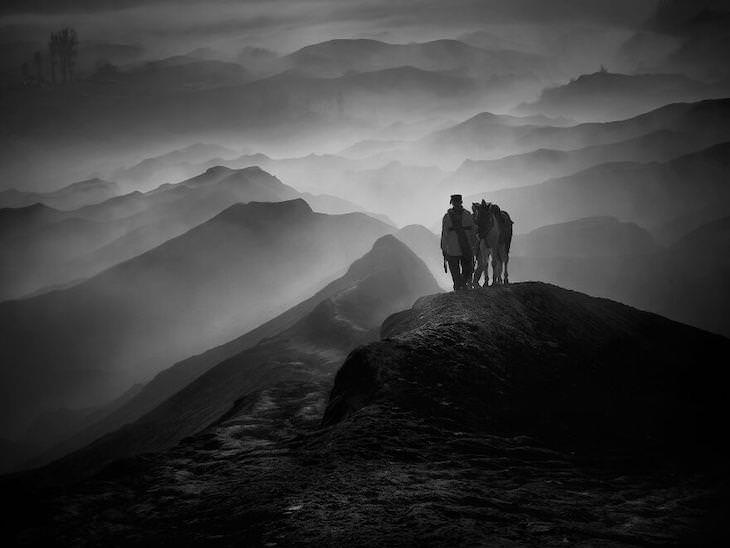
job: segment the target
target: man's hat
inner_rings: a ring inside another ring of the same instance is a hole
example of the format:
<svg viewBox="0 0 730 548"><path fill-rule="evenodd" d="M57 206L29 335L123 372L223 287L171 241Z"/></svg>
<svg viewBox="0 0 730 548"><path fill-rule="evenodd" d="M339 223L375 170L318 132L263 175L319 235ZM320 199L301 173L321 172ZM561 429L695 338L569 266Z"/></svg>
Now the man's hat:
<svg viewBox="0 0 730 548"><path fill-rule="evenodd" d="M455 194L450 196L450 203L454 204L458 203L462 203L463 199L461 194Z"/></svg>

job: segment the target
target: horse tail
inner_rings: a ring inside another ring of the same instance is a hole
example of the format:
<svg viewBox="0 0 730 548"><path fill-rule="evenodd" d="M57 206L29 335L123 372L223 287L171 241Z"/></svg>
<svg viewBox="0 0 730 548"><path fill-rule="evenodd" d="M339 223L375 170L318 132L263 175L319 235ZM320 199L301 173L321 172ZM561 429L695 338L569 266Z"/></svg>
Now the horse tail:
<svg viewBox="0 0 730 548"><path fill-rule="evenodd" d="M505 250L508 255L509 253L513 236L513 222L507 211L501 210L502 218L502 225L503 241Z"/></svg>

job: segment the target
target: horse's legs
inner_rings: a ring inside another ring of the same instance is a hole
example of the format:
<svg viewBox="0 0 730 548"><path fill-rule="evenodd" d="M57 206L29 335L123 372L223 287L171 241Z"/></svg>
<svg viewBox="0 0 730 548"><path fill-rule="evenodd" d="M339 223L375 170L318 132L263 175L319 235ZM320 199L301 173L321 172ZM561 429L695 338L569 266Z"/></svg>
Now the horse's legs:
<svg viewBox="0 0 730 548"><path fill-rule="evenodd" d="M502 263L498 252L493 252L496 250L493 250L492 257L493 279L492 285L501 284L502 282Z"/></svg>
<svg viewBox="0 0 730 548"><path fill-rule="evenodd" d="M481 267L484 274L484 280L483 287L488 286L489 274L489 270L490 250L487 245L485 241L482 241L480 248L481 250L481 255L482 263Z"/></svg>
<svg viewBox="0 0 730 548"><path fill-rule="evenodd" d="M509 260L509 256L505 249L503 249L503 255L502 253L503 258L504 274L504 284L509 284L508 264Z"/></svg>
<svg viewBox="0 0 730 548"><path fill-rule="evenodd" d="M479 245L480 253L480 273L483 272L484 276L484 282L483 286L487 287L489 276L489 248L484 240L480 240L480 247ZM475 284L478 285L478 277Z"/></svg>
<svg viewBox="0 0 730 548"><path fill-rule="evenodd" d="M471 283L472 287L478 287L479 282L483 269L483 262L481 249L481 245L478 241L476 248L476 266L472 278Z"/></svg>

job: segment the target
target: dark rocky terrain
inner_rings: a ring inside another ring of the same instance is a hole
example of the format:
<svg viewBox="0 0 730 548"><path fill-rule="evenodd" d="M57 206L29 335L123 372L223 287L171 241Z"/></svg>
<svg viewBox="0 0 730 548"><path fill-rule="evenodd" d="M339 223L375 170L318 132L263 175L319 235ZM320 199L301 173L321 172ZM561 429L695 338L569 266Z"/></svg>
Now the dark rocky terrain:
<svg viewBox="0 0 730 548"><path fill-rule="evenodd" d="M323 386L316 376L292 378L243 395L214 424L170 450L116 462L89 480L57 489L35 488L33 474L4 479L2 495L15 504L6 513L14 540L28 544L94 545L159 544L381 546L404 545L564 545L595 546L697 545L717 540L727 511L727 479L721 429L727 372L721 367L730 350L729 340L622 305L537 282L420 298L412 308L389 317L381 327L381 340L355 349L339 369L327 404L320 398ZM313 313L330 319L326 324L308 323L321 341L342 342L330 304Z"/></svg>

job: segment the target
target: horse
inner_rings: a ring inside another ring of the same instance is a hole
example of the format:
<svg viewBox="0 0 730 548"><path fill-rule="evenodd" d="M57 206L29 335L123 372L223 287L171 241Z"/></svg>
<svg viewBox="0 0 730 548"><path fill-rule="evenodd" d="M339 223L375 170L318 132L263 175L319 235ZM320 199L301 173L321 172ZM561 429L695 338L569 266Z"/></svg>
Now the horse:
<svg viewBox="0 0 730 548"><path fill-rule="evenodd" d="M472 214L477 230L474 235L474 244L473 249L475 250L476 262L472 280L472 287L479 287L479 283L482 273L484 273L484 287L488 287L488 267L491 251L487 243L486 235L492 230L493 224L493 217L488 214L489 205L483 199L481 204L477 202L472 203Z"/></svg>
<svg viewBox="0 0 730 548"><path fill-rule="evenodd" d="M477 227L477 240L475 247L477 251L477 266L475 270L472 285L478 286L482 271L485 276L484 287L488 286L488 264L491 256L493 279L493 284L509 284L508 270L509 254L513 231L513 223L508 213L502 210L495 204L482 200L481 203L472 203L472 209L475 223Z"/></svg>

